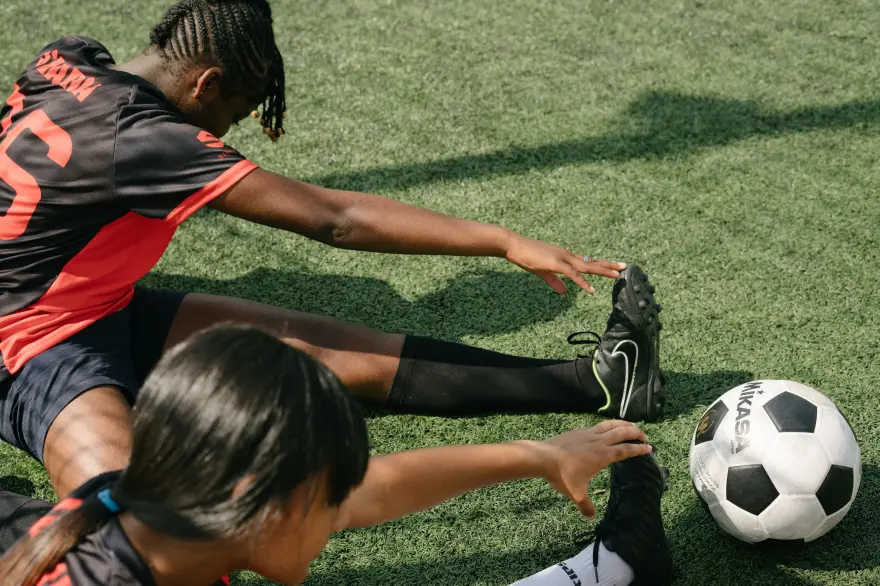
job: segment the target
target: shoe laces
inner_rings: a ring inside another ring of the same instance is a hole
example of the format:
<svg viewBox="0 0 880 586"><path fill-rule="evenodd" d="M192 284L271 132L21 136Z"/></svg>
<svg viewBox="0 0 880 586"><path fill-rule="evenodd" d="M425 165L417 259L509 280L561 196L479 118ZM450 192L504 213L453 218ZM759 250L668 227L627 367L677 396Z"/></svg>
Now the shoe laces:
<svg viewBox="0 0 880 586"><path fill-rule="evenodd" d="M593 331L583 331L573 333L568 336L567 340L570 345L589 345L594 347L588 354L577 354L578 358L583 358L592 357L596 350L602 342L601 336L597 333ZM589 338L584 339L582 336L589 336Z"/></svg>
<svg viewBox="0 0 880 586"><path fill-rule="evenodd" d="M640 490L642 486L638 483L619 482L612 475L610 496L603 519L598 523L593 531L578 535L575 539L576 546L581 547L593 542L592 560L594 567L596 583L600 582L598 568L600 543L610 533L618 515L619 506L624 494L634 490Z"/></svg>
<svg viewBox="0 0 880 586"><path fill-rule="evenodd" d="M593 542L593 550L592 555L596 581L599 582L598 564L599 560L599 548L602 538L606 536L611 525L617 515L617 511L623 493L628 491L633 486L622 485L612 481L610 496L603 519L597 524L593 530L582 533L575 536L574 541L576 547L584 547Z"/></svg>

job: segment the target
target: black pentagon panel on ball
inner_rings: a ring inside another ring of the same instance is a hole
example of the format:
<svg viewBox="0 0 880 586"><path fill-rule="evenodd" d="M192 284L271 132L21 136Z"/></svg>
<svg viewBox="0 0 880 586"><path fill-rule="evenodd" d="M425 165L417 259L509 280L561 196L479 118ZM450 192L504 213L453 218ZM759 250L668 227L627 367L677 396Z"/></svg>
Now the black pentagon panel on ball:
<svg viewBox="0 0 880 586"><path fill-rule="evenodd" d="M733 466L728 469L727 488L727 500L739 508L757 516L773 503L779 494L771 479L761 464L755 465Z"/></svg>
<svg viewBox="0 0 880 586"><path fill-rule="evenodd" d="M697 446L713 439L717 431L729 410L725 403L719 399L716 403L709 407L702 417L695 432L694 442Z"/></svg>
<svg viewBox="0 0 880 586"><path fill-rule="evenodd" d="M854 470L849 467L837 465L832 465L827 475L822 484L817 491L816 495L826 514L831 515L841 510L849 503L852 496L854 484Z"/></svg>
<svg viewBox="0 0 880 586"><path fill-rule="evenodd" d="M779 432L806 432L811 433L815 431L818 410L816 405L801 397L787 391L778 395L765 403L763 408Z"/></svg>

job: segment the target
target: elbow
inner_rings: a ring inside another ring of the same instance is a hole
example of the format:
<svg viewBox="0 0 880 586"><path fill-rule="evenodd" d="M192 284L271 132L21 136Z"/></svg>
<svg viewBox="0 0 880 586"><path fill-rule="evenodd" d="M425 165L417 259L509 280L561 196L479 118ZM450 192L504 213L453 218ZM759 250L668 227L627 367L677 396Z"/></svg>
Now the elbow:
<svg viewBox="0 0 880 586"><path fill-rule="evenodd" d="M333 222L329 233L327 244L339 248L349 248L354 227L354 223L350 217L346 214L340 214L340 217Z"/></svg>

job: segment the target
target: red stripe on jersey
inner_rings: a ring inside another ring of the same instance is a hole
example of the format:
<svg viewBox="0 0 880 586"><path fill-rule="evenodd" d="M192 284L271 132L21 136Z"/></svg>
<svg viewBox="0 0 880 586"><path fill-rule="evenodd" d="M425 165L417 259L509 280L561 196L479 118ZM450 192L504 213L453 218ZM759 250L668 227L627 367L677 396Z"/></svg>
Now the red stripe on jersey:
<svg viewBox="0 0 880 586"><path fill-rule="evenodd" d="M29 535L33 537L37 535L60 516L64 512L76 509L82 504L82 500L74 498L67 498L57 504L45 515L36 522L29 530Z"/></svg>
<svg viewBox="0 0 880 586"><path fill-rule="evenodd" d="M222 583L226 585L226 586L230 586L230 580L229 576L225 576L221 578Z"/></svg>
<svg viewBox="0 0 880 586"><path fill-rule="evenodd" d="M58 563L52 572L43 575L40 581L36 583L36 586L72 586L72 583L68 574L68 569L65 563Z"/></svg>
<svg viewBox="0 0 880 586"><path fill-rule="evenodd" d="M157 263L169 245L177 227L197 210L226 191L258 166L248 161L241 161L186 199L163 219L148 218L132 212L105 226L75 257L70 260L45 294L34 305L9 315L0 317L0 348L6 368L14 374L34 357L83 330L96 321L126 307L133 297L135 283L146 275Z"/></svg>
<svg viewBox="0 0 880 586"><path fill-rule="evenodd" d="M19 91L20 89L17 83L13 88L13 92L6 102L10 107L11 109L9 113L0 123L0 137L10 128L12 121L12 117L19 113L23 110L23 106L25 95Z"/></svg>
<svg viewBox="0 0 880 586"><path fill-rule="evenodd" d="M257 168L255 164L246 160L242 160L231 167L216 179L190 196L169 213L166 219L176 226L178 226L196 211L227 191L247 175Z"/></svg>

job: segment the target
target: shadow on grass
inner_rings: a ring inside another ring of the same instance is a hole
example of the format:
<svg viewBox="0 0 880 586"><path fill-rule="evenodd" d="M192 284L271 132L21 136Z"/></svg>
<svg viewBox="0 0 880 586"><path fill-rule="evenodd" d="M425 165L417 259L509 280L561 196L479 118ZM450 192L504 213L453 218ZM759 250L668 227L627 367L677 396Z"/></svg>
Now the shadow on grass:
<svg viewBox="0 0 880 586"><path fill-rule="evenodd" d="M530 170L593 162L659 158L691 153L703 148L721 146L755 137L785 135L819 130L845 128L880 121L880 100L854 101L838 105L803 108L787 112L767 112L758 102L707 96L693 96L673 92L651 91L631 103L621 114L620 122L623 132L532 147L514 148L476 155L466 155L432 162L391 166L367 170L308 178L307 181L329 187L366 191L398 189L443 181L471 180L522 173Z"/></svg>
<svg viewBox="0 0 880 586"><path fill-rule="evenodd" d="M35 496L37 490L34 484L30 480L16 476L2 476L0 479L0 490L5 491L9 491L21 495L31 497Z"/></svg>
<svg viewBox="0 0 880 586"><path fill-rule="evenodd" d="M244 276L226 281L156 273L150 273L141 283L146 286L237 297L311 313L316 313L362 324L373 328L407 333L435 335L449 340L458 340L469 334L489 335L513 332L529 325L551 321L571 307L577 294L575 290L564 296L556 295L538 278L523 272L498 272L472 273L460 275L446 283L443 288L414 301L406 300L386 282L379 279L341 275L318 275L258 268ZM605 323L596 323L595 327L601 329Z"/></svg>
<svg viewBox="0 0 880 586"><path fill-rule="evenodd" d="M691 412L696 405L703 405L708 406L726 392L735 387L755 379L753 373L742 371L723 370L702 374L684 372L664 371L666 378L664 389L666 400L665 419L677 419L681 417L695 417L694 422L695 427L701 412L695 415Z"/></svg>

